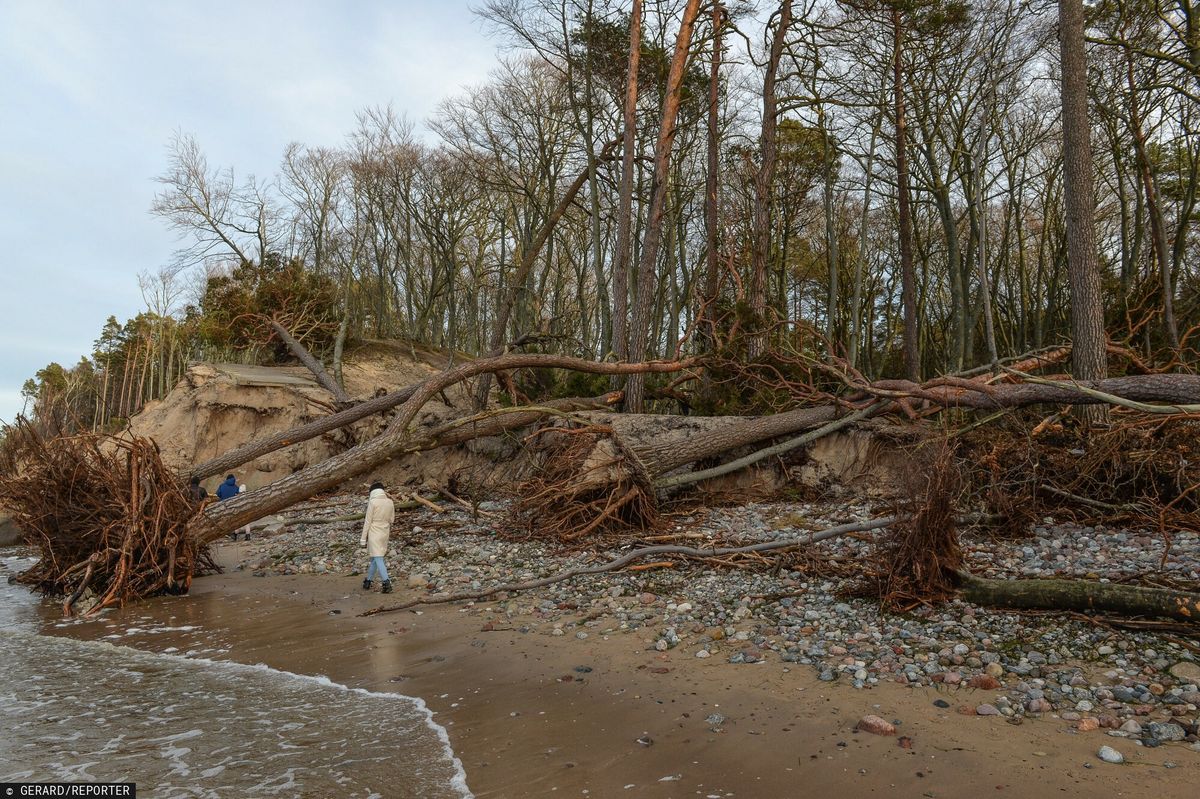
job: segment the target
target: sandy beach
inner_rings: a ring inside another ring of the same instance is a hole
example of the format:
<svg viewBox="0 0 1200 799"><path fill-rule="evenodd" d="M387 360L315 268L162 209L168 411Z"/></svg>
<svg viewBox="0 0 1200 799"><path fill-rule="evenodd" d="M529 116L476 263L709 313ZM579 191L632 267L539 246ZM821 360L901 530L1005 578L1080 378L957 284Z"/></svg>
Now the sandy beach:
<svg viewBox="0 0 1200 799"><path fill-rule="evenodd" d="M1200 754L1182 745L1145 748L1078 730L1055 715L1020 720L959 714L958 707L974 707L986 693L963 686L913 687L884 682L865 690L819 680L811 668L770 660L739 666L646 647L639 636L595 633L585 638L521 633L521 623L491 603L431 607L364 618L356 615L379 604L380 595L362 592L357 576L303 574L256 577L246 570L197 579L190 596L158 598L55 631L82 638L101 638L123 628L195 627L222 659L314 675L374 691L399 692L424 699L447 730L475 796L788 797L849 790L853 796L966 797L984 792L1026 796L1193 796ZM196 644L177 633L123 635L122 644L159 651ZM897 724L894 737L855 732L856 722L871 713ZM1119 743L1127 763L1113 766L1096 758L1099 746ZM247 544L224 544L218 554L227 565L245 556ZM397 598L416 594L400 587Z"/></svg>

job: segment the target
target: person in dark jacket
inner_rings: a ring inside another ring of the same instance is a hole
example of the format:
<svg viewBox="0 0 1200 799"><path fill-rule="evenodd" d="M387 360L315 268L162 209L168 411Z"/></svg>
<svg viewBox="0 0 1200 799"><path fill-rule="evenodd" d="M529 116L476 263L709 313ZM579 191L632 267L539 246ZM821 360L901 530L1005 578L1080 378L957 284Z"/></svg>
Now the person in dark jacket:
<svg viewBox="0 0 1200 799"><path fill-rule="evenodd" d="M216 492L218 499L222 501L235 497L239 492L239 488L235 476L230 474L218 488Z"/></svg>
<svg viewBox="0 0 1200 799"><path fill-rule="evenodd" d="M192 500L197 503L202 503L207 499L208 494L205 488L201 485L199 477L192 477L190 481L189 490L189 494Z"/></svg>

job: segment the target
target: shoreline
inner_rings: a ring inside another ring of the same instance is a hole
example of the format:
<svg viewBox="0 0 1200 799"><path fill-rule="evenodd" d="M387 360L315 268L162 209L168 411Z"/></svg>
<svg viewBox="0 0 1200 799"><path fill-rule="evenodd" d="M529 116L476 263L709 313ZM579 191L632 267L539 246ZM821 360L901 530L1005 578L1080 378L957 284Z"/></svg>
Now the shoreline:
<svg viewBox="0 0 1200 799"><path fill-rule="evenodd" d="M463 606L436 606L366 618L355 615L378 604L378 594L361 591L358 577L302 574L262 577L236 570L195 580L190 596L158 598L47 632L89 638L148 619L170 626L199 626L222 649L219 658L307 675L321 675L348 687L420 697L445 729L475 796L788 797L823 789L912 796L957 797L980 791L1019 791L1022 796L1100 792L1116 796L1191 797L1200 754L1179 743L1153 749L1079 730L1067 719L1048 715L1011 721L1001 716L959 715L958 706L972 707L995 693L962 686L905 686L886 681L861 690L844 681L823 682L811 667L768 658L734 667L717 658L697 658L680 648L660 652L638 635L596 631L595 618L578 625L587 637L535 633L533 617L507 613L503 600ZM179 643L178 634L124 635L121 644L160 651ZM869 713L900 723L895 737L855 732L857 720ZM1128 761L1120 767L1099 761L1096 750L1107 743L1121 749ZM224 543L217 551L226 566L237 562L250 547ZM397 601L417 594L398 579ZM582 618L589 615L581 608L567 610Z"/></svg>

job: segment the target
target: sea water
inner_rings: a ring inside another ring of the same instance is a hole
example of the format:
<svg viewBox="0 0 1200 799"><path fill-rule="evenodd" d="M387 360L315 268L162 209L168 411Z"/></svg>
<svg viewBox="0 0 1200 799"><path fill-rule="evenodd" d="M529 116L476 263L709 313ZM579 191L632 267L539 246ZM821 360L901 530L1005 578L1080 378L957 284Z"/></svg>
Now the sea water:
<svg viewBox="0 0 1200 799"><path fill-rule="evenodd" d="M139 797L396 797L417 799L471 796L461 764L450 749L448 737L419 698L349 688L326 679L220 660L201 650L149 652L118 644L131 630L111 633L109 640L87 641L42 633L35 598L22 586L7 584L7 576L31 563L16 557L0 557L0 782L39 781L135 782ZM132 630L141 635L157 632L152 627Z"/></svg>

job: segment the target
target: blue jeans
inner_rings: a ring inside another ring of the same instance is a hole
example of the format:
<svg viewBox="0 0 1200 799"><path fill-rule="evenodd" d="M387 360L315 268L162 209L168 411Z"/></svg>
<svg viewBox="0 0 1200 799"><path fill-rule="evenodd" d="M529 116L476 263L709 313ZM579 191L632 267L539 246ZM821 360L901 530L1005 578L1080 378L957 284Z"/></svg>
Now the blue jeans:
<svg viewBox="0 0 1200 799"><path fill-rule="evenodd" d="M373 575L377 573L381 580L388 581L389 579L383 556L370 557L366 575L366 580L373 580Z"/></svg>

